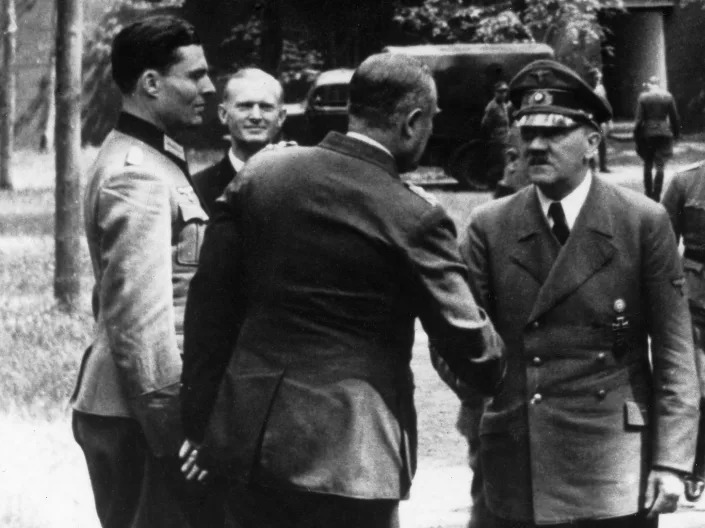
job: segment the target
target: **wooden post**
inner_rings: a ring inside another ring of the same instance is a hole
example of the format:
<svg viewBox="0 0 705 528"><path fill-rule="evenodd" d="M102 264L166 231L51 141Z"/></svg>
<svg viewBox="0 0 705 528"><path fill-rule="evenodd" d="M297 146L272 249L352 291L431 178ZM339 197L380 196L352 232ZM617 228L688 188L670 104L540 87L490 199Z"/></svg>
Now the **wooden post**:
<svg viewBox="0 0 705 528"><path fill-rule="evenodd" d="M80 221L80 185L81 155L80 118L82 36L83 23L82 0L57 0L56 67L56 122L55 126L56 186L55 259L54 294L60 306L70 311L76 308L80 289L80 235L82 231Z"/></svg>
<svg viewBox="0 0 705 528"><path fill-rule="evenodd" d="M12 190L13 186L11 170L14 146L14 129L16 110L16 42L17 25L15 0L4 0L3 27L3 59L2 96L0 102L0 189Z"/></svg>

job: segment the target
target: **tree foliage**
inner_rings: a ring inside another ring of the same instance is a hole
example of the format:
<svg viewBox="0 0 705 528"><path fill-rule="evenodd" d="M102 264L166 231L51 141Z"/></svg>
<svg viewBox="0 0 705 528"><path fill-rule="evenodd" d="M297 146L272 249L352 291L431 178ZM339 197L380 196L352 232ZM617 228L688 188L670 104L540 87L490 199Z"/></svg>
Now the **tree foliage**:
<svg viewBox="0 0 705 528"><path fill-rule="evenodd" d="M395 37L398 44L473 42L489 43L542 41L552 45L556 50L557 59L577 67L588 66L581 63L587 55L586 49L600 45L606 38L605 30L600 23L599 15L623 9L623 0L533 0L494 2L484 4L471 0L424 0L413 4L400 2L394 16Z"/></svg>

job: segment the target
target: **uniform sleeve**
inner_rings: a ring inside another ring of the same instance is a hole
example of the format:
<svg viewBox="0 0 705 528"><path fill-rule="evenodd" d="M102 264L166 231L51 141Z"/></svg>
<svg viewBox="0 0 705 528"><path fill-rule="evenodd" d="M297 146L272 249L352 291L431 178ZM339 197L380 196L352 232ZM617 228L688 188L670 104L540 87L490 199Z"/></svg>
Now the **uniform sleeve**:
<svg viewBox="0 0 705 528"><path fill-rule="evenodd" d="M653 465L685 472L692 470L699 415L699 393L689 311L684 293L684 282L674 237L666 213L660 209L657 215L649 219L651 223L647 232L643 234L644 256L643 272L644 290L648 293L644 303L648 308L653 368L653 428Z"/></svg>
<svg viewBox="0 0 705 528"><path fill-rule="evenodd" d="M486 239L478 224L478 220L476 216L472 215L468 225L459 246L461 256L469 271L469 282L472 293L479 304L488 314L491 320L494 318L494 311L491 301L489 281Z"/></svg>
<svg viewBox="0 0 705 528"><path fill-rule="evenodd" d="M478 396L493 394L500 385L504 370L504 346L484 310L478 307L467 283L467 268L463 263L459 253L454 225L440 207L435 207L422 218L421 226L411 243L409 255L420 285L419 313L422 324L429 337L432 353L440 356L458 380ZM476 396L468 393L460 395L465 399Z"/></svg>
<svg viewBox="0 0 705 528"><path fill-rule="evenodd" d="M668 213L677 243L682 235L682 227L681 223L683 216L683 210L685 203L685 198L684 191L681 184L681 178L676 175L671 181L662 198L662 204Z"/></svg>
<svg viewBox="0 0 705 528"><path fill-rule="evenodd" d="M219 209L207 230L200 255L199 267L190 285L184 321L184 360L181 395L182 408L181 413L186 437L195 442L201 442L224 374L230 359L242 318L242 295L238 294L237 267L238 243L237 228L224 200L216 204Z"/></svg>
<svg viewBox="0 0 705 528"><path fill-rule="evenodd" d="M100 191L97 218L100 229L100 245L103 273L99 287L99 316L104 319L111 351L122 378L122 383L134 415L140 423L150 446L157 455L177 452L182 435L178 413L178 389L181 361L176 339L171 278L171 213L169 188L157 178L144 173L127 171L110 178Z"/></svg>

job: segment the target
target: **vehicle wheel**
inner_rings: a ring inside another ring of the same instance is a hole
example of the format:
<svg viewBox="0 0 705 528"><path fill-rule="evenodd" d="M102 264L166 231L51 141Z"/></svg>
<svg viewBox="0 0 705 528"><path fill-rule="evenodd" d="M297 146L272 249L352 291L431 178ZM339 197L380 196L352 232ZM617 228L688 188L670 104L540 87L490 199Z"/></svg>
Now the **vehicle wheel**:
<svg viewBox="0 0 705 528"><path fill-rule="evenodd" d="M482 140L471 140L457 148L453 151L445 168L446 172L452 177L458 181L461 186L472 190L485 191L492 189L495 183L488 180L487 167L487 150L485 144Z"/></svg>

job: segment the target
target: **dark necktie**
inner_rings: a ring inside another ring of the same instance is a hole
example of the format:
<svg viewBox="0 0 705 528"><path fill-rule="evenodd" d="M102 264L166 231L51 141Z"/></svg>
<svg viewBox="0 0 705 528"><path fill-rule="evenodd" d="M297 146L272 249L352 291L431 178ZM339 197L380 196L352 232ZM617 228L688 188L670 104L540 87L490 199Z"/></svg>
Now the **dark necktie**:
<svg viewBox="0 0 705 528"><path fill-rule="evenodd" d="M552 231L556 238L557 238L561 245L564 245L569 235L570 230L569 230L564 212L560 202L552 202L549 207L548 211L548 215L553 221Z"/></svg>

